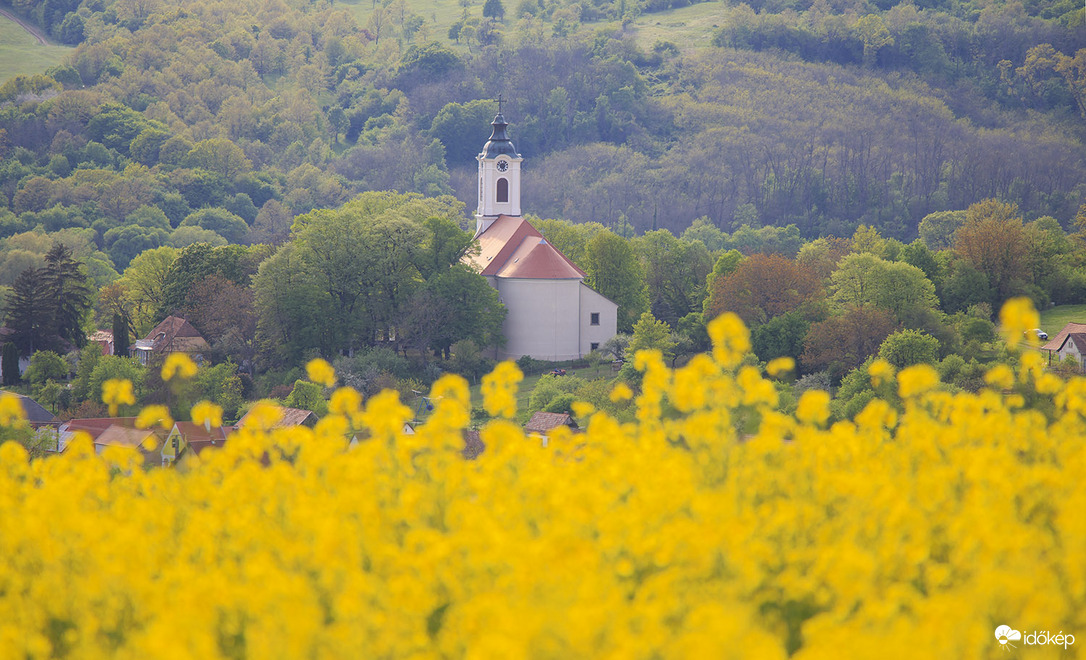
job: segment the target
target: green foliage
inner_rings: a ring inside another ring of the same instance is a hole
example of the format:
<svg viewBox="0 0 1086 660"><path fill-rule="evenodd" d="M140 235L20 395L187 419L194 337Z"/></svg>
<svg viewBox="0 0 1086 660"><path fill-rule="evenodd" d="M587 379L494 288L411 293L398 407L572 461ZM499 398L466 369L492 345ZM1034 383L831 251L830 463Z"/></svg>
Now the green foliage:
<svg viewBox="0 0 1086 660"><path fill-rule="evenodd" d="M328 403L323 394L321 386L307 380L299 379L294 383L294 387L283 403L289 407L313 411L319 416L326 414L328 409Z"/></svg>
<svg viewBox="0 0 1086 660"><path fill-rule="evenodd" d="M809 321L800 313L793 311L776 317L754 329L751 338L753 351L761 360L766 362L781 357L791 357L798 362L804 348L804 341L810 326Z"/></svg>
<svg viewBox="0 0 1086 660"><path fill-rule="evenodd" d="M634 355L641 350L659 350L664 356L669 358L673 355L676 345L671 333L671 329L668 323L657 319L649 312L644 312L634 326L631 340L627 350L630 354Z"/></svg>
<svg viewBox="0 0 1086 660"><path fill-rule="evenodd" d="M238 410L243 402L243 390L242 383L238 375L238 366L230 362L224 362L214 366L202 366L198 371L194 381L195 389L194 393L197 400L208 400L220 405L223 409L224 419L236 419Z"/></svg>
<svg viewBox="0 0 1086 660"><path fill-rule="evenodd" d="M29 365L23 376L35 389L42 387L49 380L57 381L66 379L69 372L68 365L64 358L52 351L37 351L31 357Z"/></svg>
<svg viewBox="0 0 1086 660"><path fill-rule="evenodd" d="M630 242L609 231L601 231L589 240L585 250L585 269L588 275L587 282L592 288L618 305L618 332L631 332L636 319L648 310L648 293L643 270Z"/></svg>
<svg viewBox="0 0 1086 660"><path fill-rule="evenodd" d="M101 355L96 361L89 375L85 398L96 402L102 400L102 386L105 381L115 379L127 380L132 381L137 400L135 406L124 406L121 414L131 414L133 410L138 410L141 404L142 392L147 373L146 368L139 363L138 359L116 356ZM81 353L81 360L87 353L93 353L96 347L90 347ZM80 374L77 369L77 381Z"/></svg>
<svg viewBox="0 0 1086 660"><path fill-rule="evenodd" d="M933 337L917 330L902 330L889 335L879 348L878 356L900 369L917 364L935 364L939 357L939 341Z"/></svg>

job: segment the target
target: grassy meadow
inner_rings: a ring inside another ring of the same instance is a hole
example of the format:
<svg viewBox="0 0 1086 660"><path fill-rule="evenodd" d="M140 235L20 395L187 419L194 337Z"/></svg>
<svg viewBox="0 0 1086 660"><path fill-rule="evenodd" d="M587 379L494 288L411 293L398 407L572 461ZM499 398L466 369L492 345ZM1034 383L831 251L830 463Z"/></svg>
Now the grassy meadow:
<svg viewBox="0 0 1086 660"><path fill-rule="evenodd" d="M1050 337L1054 337L1067 323L1072 322L1086 323L1086 304L1078 305L1061 305L1044 310L1040 312L1040 328L1049 334Z"/></svg>
<svg viewBox="0 0 1086 660"><path fill-rule="evenodd" d="M73 49L69 47L53 45L40 46L35 39L16 23L0 15L0 82L17 75L31 75L43 72L49 68L61 63Z"/></svg>

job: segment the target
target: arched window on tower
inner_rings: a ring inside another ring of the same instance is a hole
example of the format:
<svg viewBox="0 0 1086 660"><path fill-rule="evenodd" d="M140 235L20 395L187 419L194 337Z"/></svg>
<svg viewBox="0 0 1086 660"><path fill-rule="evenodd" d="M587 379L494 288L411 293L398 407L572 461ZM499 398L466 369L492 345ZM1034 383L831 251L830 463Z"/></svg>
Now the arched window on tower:
<svg viewBox="0 0 1086 660"><path fill-rule="evenodd" d="M509 200L509 186L507 178L500 178L497 180L496 193L496 201L499 203L507 203Z"/></svg>

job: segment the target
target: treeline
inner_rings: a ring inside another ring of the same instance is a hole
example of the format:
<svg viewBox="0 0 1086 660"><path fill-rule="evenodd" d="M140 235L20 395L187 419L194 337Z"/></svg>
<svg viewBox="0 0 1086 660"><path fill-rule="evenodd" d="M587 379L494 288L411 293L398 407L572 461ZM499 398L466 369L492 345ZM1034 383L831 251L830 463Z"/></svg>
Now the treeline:
<svg viewBox="0 0 1086 660"><path fill-rule="evenodd" d="M143 249L203 242L283 242L294 217L317 208L335 208L364 190L392 190L475 200L474 155L486 138L498 91L504 94L516 144L527 158L523 206L536 214L644 232L664 228L680 233L700 216L729 233L744 225L796 225L803 236L847 235L863 223L904 241L915 238L920 220L931 212L964 208L990 196L1016 203L1027 217L1053 216L1066 225L1082 201L1084 169L1076 116L1082 106L1079 39L1064 14L995 3L941 5L919 10L902 3L833 13L820 6L722 6L718 48L689 53L667 42L643 50L609 19L647 9L636 3L526 3L484 16L480 7L465 7L467 34L442 35L404 0L376 4L363 27L345 7L324 2L197 2L98 0L76 6L37 2L18 5L26 15L81 16L84 37L71 62L41 76L15 78L0 89L0 237L32 230L93 230L92 242L119 272ZM767 38L778 25L800 26L814 37L850 39L852 58L825 56Z"/></svg>

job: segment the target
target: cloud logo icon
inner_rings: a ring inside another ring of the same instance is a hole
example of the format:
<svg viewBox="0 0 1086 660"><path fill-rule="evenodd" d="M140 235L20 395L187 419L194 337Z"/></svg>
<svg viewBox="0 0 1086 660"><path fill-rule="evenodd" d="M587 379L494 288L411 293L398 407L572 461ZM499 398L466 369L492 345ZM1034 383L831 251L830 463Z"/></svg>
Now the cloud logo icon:
<svg viewBox="0 0 1086 660"><path fill-rule="evenodd" d="M1022 636L1021 632L1013 629L1009 626L1005 625L1001 625L995 629L995 636L1001 647L1005 649L1009 646L1013 648L1015 646L1009 642L1013 641L1017 641L1021 640Z"/></svg>

